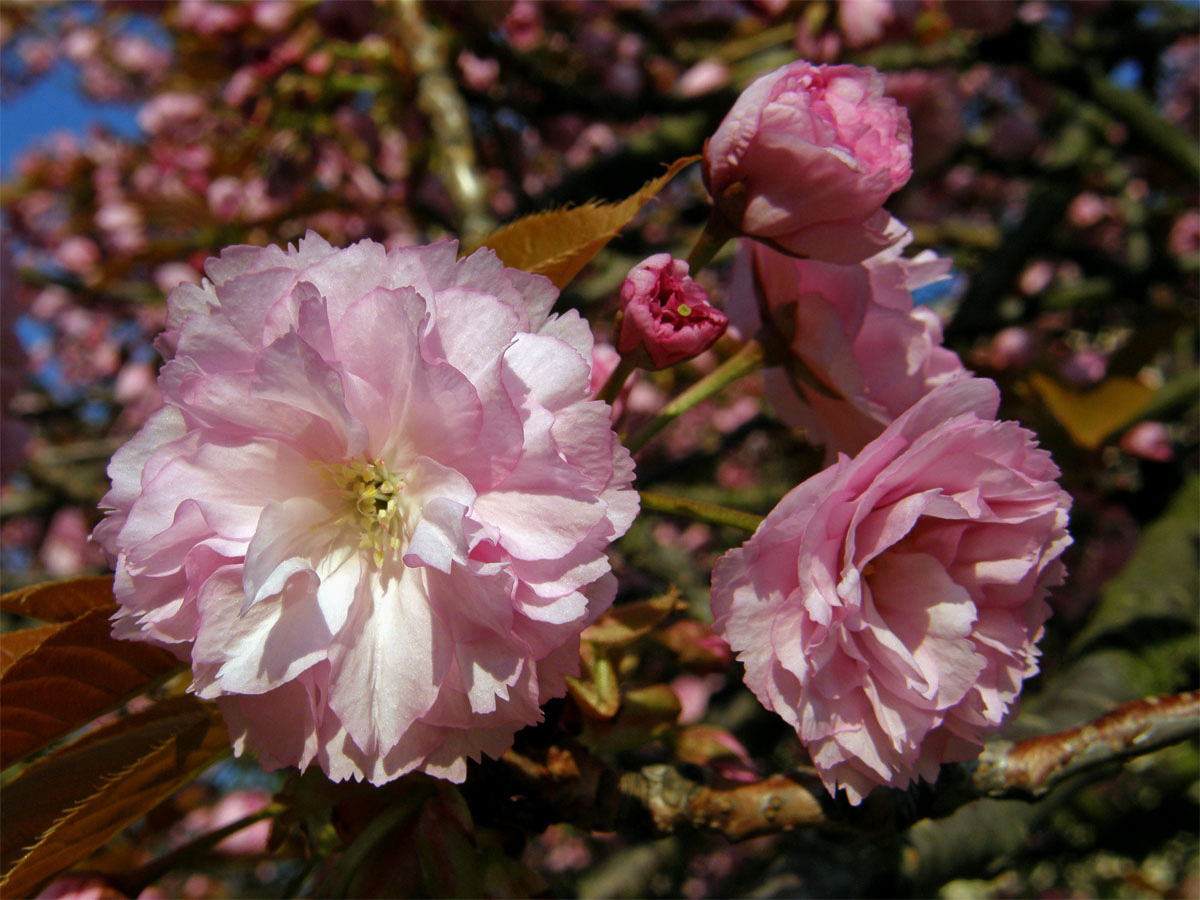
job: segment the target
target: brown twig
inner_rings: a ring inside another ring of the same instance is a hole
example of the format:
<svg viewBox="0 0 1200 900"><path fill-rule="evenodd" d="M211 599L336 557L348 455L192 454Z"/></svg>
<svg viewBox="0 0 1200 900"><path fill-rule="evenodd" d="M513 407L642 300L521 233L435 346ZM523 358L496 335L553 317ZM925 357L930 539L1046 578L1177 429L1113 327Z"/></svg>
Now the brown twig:
<svg viewBox="0 0 1200 900"><path fill-rule="evenodd" d="M511 750L502 758L514 780L556 821L569 821L581 827L611 830L640 822L661 835L690 827L716 831L733 840L809 827L863 830L889 829L913 819L909 794L898 791L853 810L829 797L813 771L801 771L748 784L706 785L673 765L656 764L621 774L580 747L551 747L540 760ZM985 797L1011 796L1032 800L1042 796L1069 777L1092 768L1141 755L1195 735L1200 718L1200 691L1154 698L1127 703L1088 725L1015 743L1007 741L989 741L978 760L949 768L931 789L933 800L918 816L943 816L965 803Z"/></svg>
<svg viewBox="0 0 1200 900"><path fill-rule="evenodd" d="M971 783L978 795L1041 797L1068 777L1100 765L1144 754L1200 733L1200 690L1181 694L1147 698L1127 703L1087 725L1014 743L1003 741L989 742L974 764Z"/></svg>
<svg viewBox="0 0 1200 900"><path fill-rule="evenodd" d="M814 775L775 775L758 782L718 788L705 786L683 775L679 770L667 765L652 765L622 776L620 786L622 795L636 801L646 809L659 833L670 833L687 826L717 831L734 841L766 834L813 826L831 827L837 824L826 813L820 800L825 791Z"/></svg>

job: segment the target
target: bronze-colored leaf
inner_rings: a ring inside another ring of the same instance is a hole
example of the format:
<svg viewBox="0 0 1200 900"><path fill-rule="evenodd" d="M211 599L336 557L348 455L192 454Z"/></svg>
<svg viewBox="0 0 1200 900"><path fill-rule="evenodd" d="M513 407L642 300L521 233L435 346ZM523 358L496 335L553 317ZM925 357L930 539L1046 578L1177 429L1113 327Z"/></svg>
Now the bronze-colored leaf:
<svg viewBox="0 0 1200 900"><path fill-rule="evenodd" d="M0 848L0 889L4 896L32 896L41 884L83 859L230 750L226 730L214 706L187 696L158 703L155 707L102 728L32 766L0 792L5 812L4 838Z"/></svg>
<svg viewBox="0 0 1200 900"><path fill-rule="evenodd" d="M13 661L0 678L0 768L4 768L59 739L102 714L117 707L182 667L169 652L145 643L113 640L108 619L111 608L96 608L70 622L59 625L53 634L46 634L37 646Z"/></svg>
<svg viewBox="0 0 1200 900"><path fill-rule="evenodd" d="M1108 437L1134 421L1149 404L1154 395L1153 390L1135 379L1121 376L1111 377L1094 387L1085 391L1076 390L1038 373L1032 373L1029 380L1030 385L1054 417L1064 428L1076 444L1088 450L1098 449Z"/></svg>
<svg viewBox="0 0 1200 900"><path fill-rule="evenodd" d="M69 622L94 609L109 608L110 613L115 609L113 591L113 575L89 576L36 584L0 595L0 610L50 622Z"/></svg>
<svg viewBox="0 0 1200 900"><path fill-rule="evenodd" d="M649 632L658 625L674 610L679 599L679 590L672 585L666 593L648 600L625 604L611 608L582 633L581 639L610 647L624 646Z"/></svg>
<svg viewBox="0 0 1200 900"><path fill-rule="evenodd" d="M681 761L701 765L712 765L714 761L730 760L750 766L751 762L743 746L731 733L715 726L700 724L679 729L675 736L674 748L676 758Z"/></svg>
<svg viewBox="0 0 1200 900"><path fill-rule="evenodd" d="M656 630L651 639L678 654L680 665L704 671L722 671L729 665L732 655L727 643L713 631L712 627L692 619L681 619L662 629Z"/></svg>
<svg viewBox="0 0 1200 900"><path fill-rule="evenodd" d="M591 201L582 205L528 215L502 227L483 240L480 245L493 249L505 265L547 276L560 289L570 282L589 260L626 226L643 206L658 193L680 171L701 157L691 156L674 161L664 174L648 182L634 194L619 203L603 204Z"/></svg>
<svg viewBox="0 0 1200 900"><path fill-rule="evenodd" d="M56 634L64 628L65 624L52 624L43 626L23 629L17 631L0 634L0 677L4 674L17 660L34 650L50 637Z"/></svg>

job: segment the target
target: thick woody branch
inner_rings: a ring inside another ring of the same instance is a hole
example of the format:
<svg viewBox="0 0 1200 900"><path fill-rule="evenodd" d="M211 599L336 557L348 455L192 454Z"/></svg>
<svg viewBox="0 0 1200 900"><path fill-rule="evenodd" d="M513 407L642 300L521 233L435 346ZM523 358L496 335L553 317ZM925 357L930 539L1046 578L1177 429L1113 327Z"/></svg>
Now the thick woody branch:
<svg viewBox="0 0 1200 900"><path fill-rule="evenodd" d="M776 775L755 783L718 788L703 786L669 765L653 765L621 777L620 788L623 796L640 804L649 814L657 831L667 833L686 827L718 831L733 841L810 826L834 827L838 824L827 816L820 800L825 791L814 775Z"/></svg>
<svg viewBox="0 0 1200 900"><path fill-rule="evenodd" d="M1200 690L1177 695L1148 698L1127 703L1089 724L1065 731L1016 742L990 742L973 765L971 782L977 794L997 797L1020 796L1041 797L1069 777L1102 765L1144 754L1200 733Z"/></svg>
<svg viewBox="0 0 1200 900"><path fill-rule="evenodd" d="M912 794L898 791L876 797L857 810L829 797L812 771L773 776L751 784L706 785L673 765L652 765L621 774L580 747L552 747L539 760L510 750L503 759L514 781L556 821L569 821L582 827L609 830L639 823L662 835L689 828L717 831L733 841L805 827L885 831L925 815L941 816L970 801L986 797L1037 799L1074 774L1150 752L1198 734L1200 691L1178 695L1148 698L1123 705L1088 725L1018 742L990 741L977 761L944 768L940 782L930 789L931 801L923 811L912 809Z"/></svg>

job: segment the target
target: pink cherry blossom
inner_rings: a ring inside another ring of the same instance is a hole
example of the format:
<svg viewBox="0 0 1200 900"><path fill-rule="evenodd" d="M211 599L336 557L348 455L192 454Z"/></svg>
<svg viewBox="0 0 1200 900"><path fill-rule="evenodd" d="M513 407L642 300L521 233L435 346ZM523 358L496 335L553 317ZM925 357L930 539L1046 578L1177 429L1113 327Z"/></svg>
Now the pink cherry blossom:
<svg viewBox="0 0 1200 900"><path fill-rule="evenodd" d="M719 211L734 228L789 254L845 264L858 262L889 245L896 236L888 231L889 215L880 208L887 198L910 178L912 145L909 122L904 109L884 93L884 80L877 70L846 65L818 67L800 60L758 79L745 90L704 148L703 177Z"/></svg>
<svg viewBox="0 0 1200 900"><path fill-rule="evenodd" d="M837 7L838 23L849 47L858 48L870 45L880 40L896 17L896 11L891 0L839 0Z"/></svg>
<svg viewBox="0 0 1200 900"><path fill-rule="evenodd" d="M912 291L945 278L951 264L929 250L910 258L900 255L912 236L894 219L888 231L899 234L894 246L858 265L842 266L787 257L754 242L744 241L730 290L729 309L736 325L749 335L762 327L760 311L766 310L772 319L767 326L791 357L787 364L768 369L763 376L768 397L780 418L792 427L804 429L810 441L825 445L829 463L841 452L854 453L879 434L885 426L937 385L966 373L957 355L942 346L941 322L932 310L914 306Z"/></svg>
<svg viewBox="0 0 1200 900"><path fill-rule="evenodd" d="M154 135L167 133L200 118L205 114L207 107L203 98L195 94L175 91L158 94L140 109L137 116L138 125L148 134Z"/></svg>
<svg viewBox="0 0 1200 900"><path fill-rule="evenodd" d="M1059 471L1031 433L1015 423L993 421L1000 395L992 381L962 378L928 394L852 459L847 457L790 491L746 544L719 559L713 574L714 629L728 640L745 666L747 683L760 701L794 727L830 793L842 787L855 805L876 785L907 786L914 778L935 779L940 763L974 758L984 737L997 731L1013 709L1024 680L1037 672L1037 641L1050 611L1044 597L1062 580L1070 498L1056 483Z"/></svg>
<svg viewBox="0 0 1200 900"><path fill-rule="evenodd" d="M688 273L688 264L664 252L649 257L631 269L620 289L623 310L617 348L623 356L637 352L639 364L649 368L662 369L698 355L713 345L727 329L728 320L724 313L712 306L703 287L693 281Z"/></svg>
<svg viewBox="0 0 1200 900"><path fill-rule="evenodd" d="M115 636L163 643L191 657L194 694L218 700L238 754L254 747L264 767L320 765L330 777L383 783L414 769L461 782L469 759L503 753L517 729L541 719L540 705L565 691L564 675L577 672L579 632L609 606L616 588L604 547L627 529L638 510L631 458L611 430L607 405L588 399L592 334L578 314L548 315L558 293L547 279L504 267L489 249L457 261L455 242L389 252L370 240L339 251L312 232L295 247L233 247L207 262L204 286L181 284L169 297L167 328L157 343L166 360L158 380L166 404L112 459L106 517L93 536L117 560Z"/></svg>
<svg viewBox="0 0 1200 900"><path fill-rule="evenodd" d="M1131 455L1157 462L1169 462L1174 455L1169 429L1160 421L1144 421L1135 425L1124 434L1120 441L1120 448Z"/></svg>

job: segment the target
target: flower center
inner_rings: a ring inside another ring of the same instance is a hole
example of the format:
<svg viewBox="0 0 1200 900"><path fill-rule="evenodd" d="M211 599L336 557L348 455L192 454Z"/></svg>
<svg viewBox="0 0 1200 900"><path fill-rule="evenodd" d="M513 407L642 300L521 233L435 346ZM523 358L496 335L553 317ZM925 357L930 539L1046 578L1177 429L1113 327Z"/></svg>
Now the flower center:
<svg viewBox="0 0 1200 900"><path fill-rule="evenodd" d="M351 508L338 522L356 522L360 530L359 548L372 551L376 565L382 565L384 558L397 553L408 536L406 532L406 506L403 495L405 484L401 476L390 470L382 460L378 459L373 462L357 461L329 466L327 472L338 489L347 495Z"/></svg>

